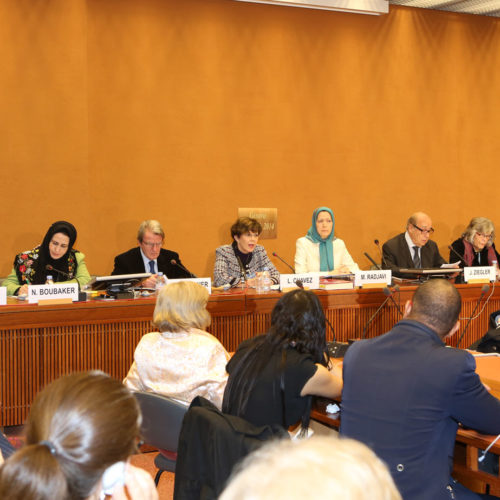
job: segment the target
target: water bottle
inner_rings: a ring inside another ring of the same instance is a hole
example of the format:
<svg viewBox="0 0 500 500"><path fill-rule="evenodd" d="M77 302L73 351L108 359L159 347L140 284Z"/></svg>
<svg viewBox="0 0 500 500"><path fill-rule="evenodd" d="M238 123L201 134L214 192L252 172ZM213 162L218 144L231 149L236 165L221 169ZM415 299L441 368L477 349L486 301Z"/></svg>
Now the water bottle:
<svg viewBox="0 0 500 500"><path fill-rule="evenodd" d="M270 291L271 289L271 279L268 267L265 267L260 276L259 281L262 281L262 287L261 285L262 290L261 293L266 293Z"/></svg>
<svg viewBox="0 0 500 500"><path fill-rule="evenodd" d="M263 274L262 272L258 272L256 275L255 282L256 293L263 293L263 289L264 281L262 275Z"/></svg>
<svg viewBox="0 0 500 500"><path fill-rule="evenodd" d="M47 275L45 284L49 285L53 285L54 283L53 276L51 275Z"/></svg>
<svg viewBox="0 0 500 500"><path fill-rule="evenodd" d="M160 293L159 292L167 283L166 277L164 276L163 272L158 272L155 287L156 293Z"/></svg>
<svg viewBox="0 0 500 500"><path fill-rule="evenodd" d="M495 269L496 279L498 280L500 270L499 272L499 268L498 263L495 259L494 261L493 259L492 264Z"/></svg>

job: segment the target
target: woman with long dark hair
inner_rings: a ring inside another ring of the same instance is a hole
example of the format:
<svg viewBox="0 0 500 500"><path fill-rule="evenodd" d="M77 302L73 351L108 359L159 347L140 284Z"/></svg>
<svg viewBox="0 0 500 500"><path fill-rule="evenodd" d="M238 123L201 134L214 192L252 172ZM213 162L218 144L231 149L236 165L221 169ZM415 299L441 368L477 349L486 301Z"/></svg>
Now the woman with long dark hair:
<svg viewBox="0 0 500 500"><path fill-rule="evenodd" d="M256 425L279 424L287 428L301 420L303 429L308 426L311 401L311 394L332 398L340 397L342 387L342 377L340 371L331 367L326 345L324 312L316 295L309 291L297 289L282 296L273 309L270 328L266 334L243 342L226 367L229 377L224 395L223 412L241 417Z"/></svg>
<svg viewBox="0 0 500 500"><path fill-rule="evenodd" d="M77 235L76 228L70 223L66 221L57 221L51 225L44 238L42 243L30 251L21 252L15 257L12 271L3 283L7 288L7 295L26 295L28 285L43 284L47 282L47 276L52 276L54 282L77 282L80 287L92 280L86 266L84 254L73 248Z"/></svg>

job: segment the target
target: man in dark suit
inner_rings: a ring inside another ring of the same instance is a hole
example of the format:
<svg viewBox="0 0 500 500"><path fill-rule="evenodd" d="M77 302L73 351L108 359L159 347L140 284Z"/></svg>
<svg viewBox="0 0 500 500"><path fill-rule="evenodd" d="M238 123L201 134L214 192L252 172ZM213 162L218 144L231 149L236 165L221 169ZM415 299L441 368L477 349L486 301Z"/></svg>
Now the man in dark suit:
<svg viewBox="0 0 500 500"><path fill-rule="evenodd" d="M167 278L175 279L182 278L189 278L193 276L181 263L178 253L168 250L162 248L164 241L165 234L159 222L155 220L146 220L141 223L138 232L138 246L123 253L115 257L112 275L132 274L149 272L154 275L143 282L143 286L148 287L154 287L156 283L158 272L162 272Z"/></svg>
<svg viewBox="0 0 500 500"><path fill-rule="evenodd" d="M480 432L488 434L500 434L500 401L488 393L475 372L475 359L468 351L446 347L443 339L459 331L460 293L446 280L438 279L429 281L419 287L413 297L405 306L405 317L389 332L379 337L354 343L347 352L344 361L341 424L340 434L366 443L388 466L396 484L405 500L469 500L481 498L451 478L451 472L456 433L459 422Z"/></svg>
<svg viewBox="0 0 500 500"><path fill-rule="evenodd" d="M382 264L385 269L391 269L394 276L405 276L398 271L401 268L437 268L446 263L440 254L436 243L429 238L433 233L432 221L428 215L422 212L417 212L408 219L405 233L402 233L384 243L382 248L383 252L383 260Z"/></svg>

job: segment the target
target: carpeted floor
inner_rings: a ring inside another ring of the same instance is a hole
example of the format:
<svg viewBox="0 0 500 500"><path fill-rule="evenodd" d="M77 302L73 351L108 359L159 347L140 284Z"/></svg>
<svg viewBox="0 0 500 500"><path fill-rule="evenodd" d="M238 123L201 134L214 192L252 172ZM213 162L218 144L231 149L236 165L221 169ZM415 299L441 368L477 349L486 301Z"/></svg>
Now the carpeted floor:
<svg viewBox="0 0 500 500"><path fill-rule="evenodd" d="M130 460L133 465L141 468L149 472L153 478L155 477L157 470L154 464L154 459L156 455L156 452L148 452L139 454L133 455ZM171 500L173 497L174 479L175 475L172 473L164 472L162 473L158 487L158 491L160 500Z"/></svg>

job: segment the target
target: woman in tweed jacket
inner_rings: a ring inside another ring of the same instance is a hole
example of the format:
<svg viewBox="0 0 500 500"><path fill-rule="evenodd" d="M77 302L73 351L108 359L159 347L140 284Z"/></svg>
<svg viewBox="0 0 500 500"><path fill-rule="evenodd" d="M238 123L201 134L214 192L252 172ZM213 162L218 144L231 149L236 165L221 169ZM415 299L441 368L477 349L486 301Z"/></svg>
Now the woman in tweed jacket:
<svg viewBox="0 0 500 500"><path fill-rule="evenodd" d="M216 259L214 271L214 287L227 285L234 287L240 284L243 280L250 286L254 286L256 273L263 271L266 267L273 283L279 283L279 273L269 258L263 246L257 244L259 236L262 231L262 225L255 219L246 217L238 218L231 228L231 236L234 240L231 245L223 245L216 249Z"/></svg>

